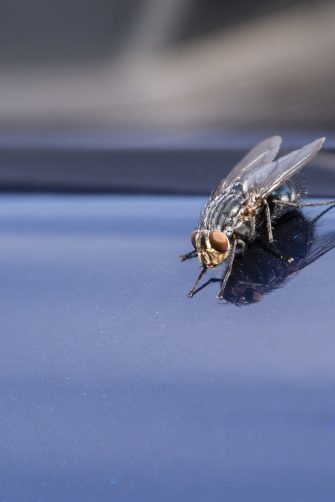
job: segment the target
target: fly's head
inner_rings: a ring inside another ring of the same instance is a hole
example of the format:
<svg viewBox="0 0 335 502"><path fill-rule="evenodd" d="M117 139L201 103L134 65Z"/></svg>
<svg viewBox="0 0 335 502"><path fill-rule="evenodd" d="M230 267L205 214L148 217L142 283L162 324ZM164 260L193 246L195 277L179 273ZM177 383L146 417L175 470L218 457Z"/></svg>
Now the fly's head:
<svg viewBox="0 0 335 502"><path fill-rule="evenodd" d="M230 242L228 236L224 233L218 230L207 230L197 229L192 234L192 243L194 248L197 252L199 260L203 267L208 268L213 268L221 264L228 257L230 250Z"/></svg>

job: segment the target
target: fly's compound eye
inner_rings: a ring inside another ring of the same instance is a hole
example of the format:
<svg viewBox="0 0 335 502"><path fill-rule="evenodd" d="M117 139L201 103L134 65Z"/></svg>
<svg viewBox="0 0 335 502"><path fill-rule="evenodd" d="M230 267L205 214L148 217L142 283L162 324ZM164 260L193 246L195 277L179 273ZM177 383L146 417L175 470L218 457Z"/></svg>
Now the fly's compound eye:
<svg viewBox="0 0 335 502"><path fill-rule="evenodd" d="M196 249L196 241L198 233L198 231L196 230L194 231L193 232L191 237L191 241L194 248Z"/></svg>
<svg viewBox="0 0 335 502"><path fill-rule="evenodd" d="M229 241L226 235L222 232L214 230L213 230L209 232L209 241L210 243L212 248L216 251L220 253L225 253L228 251L229 245Z"/></svg>

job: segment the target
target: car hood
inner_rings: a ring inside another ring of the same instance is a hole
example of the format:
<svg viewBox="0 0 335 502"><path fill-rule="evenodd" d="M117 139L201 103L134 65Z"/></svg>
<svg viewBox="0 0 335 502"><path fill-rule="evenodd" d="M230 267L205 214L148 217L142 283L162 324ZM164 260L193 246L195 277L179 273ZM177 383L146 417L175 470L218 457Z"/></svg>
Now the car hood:
<svg viewBox="0 0 335 502"><path fill-rule="evenodd" d="M329 252L299 272L292 273L282 285L253 304L239 306L216 300L219 284L213 282L191 299L186 296L200 268L196 260L180 263L177 256L191 250L190 237L205 199L198 197L7 195L0 202L1 240L1 308L2 346L0 355L1 387L1 473L3 498L8 501L27 500L174 501L180 500L297 501L334 500L335 368L334 310L335 252ZM319 232L335 230L335 212L330 211L321 222ZM211 271L212 277L220 277L223 268Z"/></svg>

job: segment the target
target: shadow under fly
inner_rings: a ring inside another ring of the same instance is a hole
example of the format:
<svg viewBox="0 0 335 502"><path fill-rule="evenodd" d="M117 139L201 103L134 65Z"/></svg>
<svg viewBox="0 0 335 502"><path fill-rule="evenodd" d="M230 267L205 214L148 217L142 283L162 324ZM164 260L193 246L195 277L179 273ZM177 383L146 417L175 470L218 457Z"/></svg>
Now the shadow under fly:
<svg viewBox="0 0 335 502"><path fill-rule="evenodd" d="M315 261L335 247L335 230L318 236L317 224L324 215L335 206L331 206L313 219L303 214L300 209L290 211L277 220L273 228L273 236L282 251L294 259L289 262L276 255L268 248L263 239L258 239L251 243L243 254L236 256L234 267L230 275L225 288L223 298L226 302L238 305L243 305L258 302L262 299L263 295L283 286L291 275L296 273ZM196 291L198 292L213 282L221 282L221 279L213 279L209 280Z"/></svg>
<svg viewBox="0 0 335 502"><path fill-rule="evenodd" d="M300 193L292 178L297 175L304 166L315 157L323 145L325 138L321 138L274 161L280 147L281 139L278 135L263 141L254 147L233 169L226 178L222 179L211 195L201 215L197 228L193 231L191 239L194 250L179 258L183 261L197 256L202 266L199 276L187 296L192 297L206 271L219 265L226 261L227 265L221 280L221 286L218 298L223 300L225 289L237 257L262 236L267 248L284 262L286 266L294 262L294 256L280 247L273 233L273 223L290 209L314 206L335 205L335 200L324 202L302 202Z"/></svg>

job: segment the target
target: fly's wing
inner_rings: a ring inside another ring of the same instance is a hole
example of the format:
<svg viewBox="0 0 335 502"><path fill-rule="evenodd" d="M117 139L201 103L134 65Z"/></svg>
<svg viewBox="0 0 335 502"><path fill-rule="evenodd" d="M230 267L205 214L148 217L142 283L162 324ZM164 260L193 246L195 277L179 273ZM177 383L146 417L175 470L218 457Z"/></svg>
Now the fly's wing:
<svg viewBox="0 0 335 502"><path fill-rule="evenodd" d="M227 176L221 180L210 198L213 198L221 193L228 185L233 183L252 170L265 164L271 163L279 151L282 139L280 136L274 136L264 140L258 144L243 157L241 161L237 164Z"/></svg>
<svg viewBox="0 0 335 502"><path fill-rule="evenodd" d="M335 233L333 232L316 239L309 250L305 259L299 269L303 268L309 265L331 250L335 247Z"/></svg>
<svg viewBox="0 0 335 502"><path fill-rule="evenodd" d="M276 189L297 173L303 167L317 155L325 140L325 138L320 138L311 143L306 145L300 149L292 152L284 156L273 162L264 165L264 164L248 171L242 177L241 182L245 185L245 189L249 188L254 191L259 198L265 199Z"/></svg>

